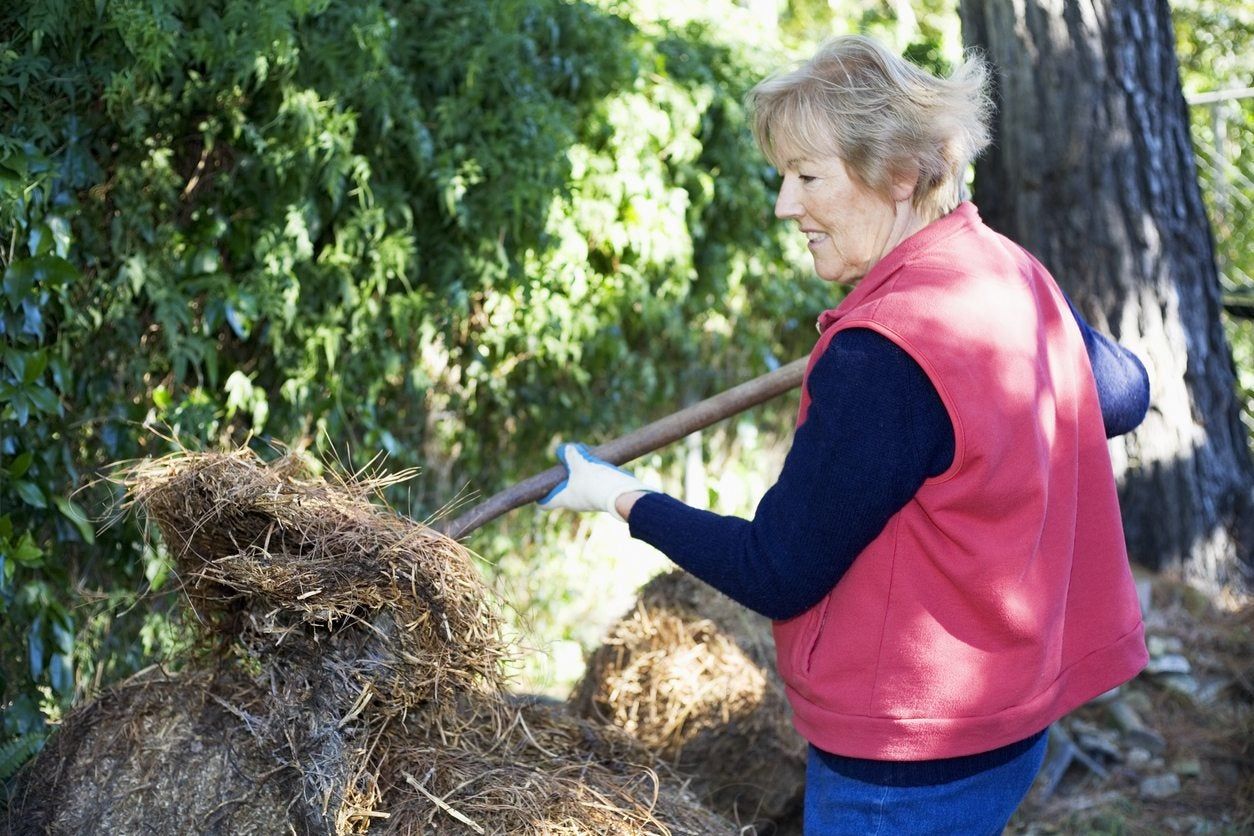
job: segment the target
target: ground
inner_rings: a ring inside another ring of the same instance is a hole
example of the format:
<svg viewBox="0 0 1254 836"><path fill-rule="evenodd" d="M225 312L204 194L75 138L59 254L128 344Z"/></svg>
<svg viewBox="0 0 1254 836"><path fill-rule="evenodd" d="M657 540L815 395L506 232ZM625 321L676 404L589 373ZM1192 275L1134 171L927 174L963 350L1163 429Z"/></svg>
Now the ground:
<svg viewBox="0 0 1254 836"><path fill-rule="evenodd" d="M1122 688L1114 699L1085 706L1059 723L1074 747L1065 771L1051 770L1049 759L1031 794L1007 829L1007 834L1157 834L1161 833L1254 834L1254 605L1231 603L1221 609L1206 595L1186 585L1158 577L1142 580L1153 592L1146 618L1147 640L1154 658L1146 672ZM1143 729L1128 730L1128 709L1145 724ZM1069 760L1065 755L1051 762L1056 768ZM1051 756L1061 750L1054 744Z"/></svg>

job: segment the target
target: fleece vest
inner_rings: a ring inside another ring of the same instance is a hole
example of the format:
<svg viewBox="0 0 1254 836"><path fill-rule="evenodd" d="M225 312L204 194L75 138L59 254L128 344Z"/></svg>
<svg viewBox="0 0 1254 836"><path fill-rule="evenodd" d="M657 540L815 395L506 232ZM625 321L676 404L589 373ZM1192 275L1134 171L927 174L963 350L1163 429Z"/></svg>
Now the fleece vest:
<svg viewBox="0 0 1254 836"><path fill-rule="evenodd" d="M802 615L774 624L778 664L800 734L820 749L852 757L887 760L937 759L983 752L1026 738L1076 707L1133 677L1147 662L1141 614L1126 552L1117 496L1094 377L1079 329L1059 288L1044 267L1018 246L984 226L973 204L966 203L907 239L876 264L837 308L823 315L810 369L840 330L872 328L912 355L935 386L953 423L955 450L951 468L926 482L860 555L828 595ZM798 425L810 406L805 385Z"/></svg>

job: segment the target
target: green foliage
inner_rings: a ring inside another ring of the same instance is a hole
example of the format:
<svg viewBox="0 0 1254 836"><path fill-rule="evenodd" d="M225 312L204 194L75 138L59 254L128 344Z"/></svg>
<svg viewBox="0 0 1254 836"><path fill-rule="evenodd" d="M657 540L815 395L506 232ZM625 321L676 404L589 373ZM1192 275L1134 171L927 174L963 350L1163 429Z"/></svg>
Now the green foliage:
<svg viewBox="0 0 1254 836"><path fill-rule="evenodd" d="M32 733L13 738L0 745L0 781L6 781L14 775L22 765L33 757L42 747L44 740L44 735Z"/></svg>
<svg viewBox="0 0 1254 836"><path fill-rule="evenodd" d="M16 737L0 744L0 782L7 781L16 774L24 763L34 757L44 746L44 735L31 733Z"/></svg>
<svg viewBox="0 0 1254 836"><path fill-rule="evenodd" d="M1237 314L1226 318L1226 329L1236 363L1243 418L1254 450L1254 322L1250 312L1254 307L1254 156L1247 151L1254 146L1254 96L1246 95L1238 97L1214 96L1190 107L1191 130L1195 147L1199 179L1210 217L1226 304ZM1182 0L1171 7L1185 95L1194 97L1248 88L1254 76L1254 11L1245 4L1234 4L1212 0Z"/></svg>
<svg viewBox="0 0 1254 836"><path fill-rule="evenodd" d="M70 582L65 566L54 558L48 541L93 544L95 533L82 508L68 494L63 486L78 473L74 452L60 443L68 417L63 401L68 394L74 357L58 335L82 275L69 258L71 238L68 220L75 208L73 196L55 179L52 161L30 144L6 143L0 156L0 225L7 245L0 249L0 267L3 271L3 298L0 302L0 331L6 339L0 347L0 552L0 613L11 626L0 640L0 686L5 693L6 725L19 724L0 738L19 741L42 732L43 716L33 701L9 704L24 687L42 684L46 702L67 703L74 693L75 621L65 594ZM27 750L20 747L10 753L14 758Z"/></svg>
<svg viewBox="0 0 1254 836"><path fill-rule="evenodd" d="M787 0L780 20L786 37L803 52L813 44L833 35L857 33L875 37L915 62L934 72L945 74L950 70L961 49L957 0L848 0L840 4L825 0Z"/></svg>
<svg viewBox="0 0 1254 836"><path fill-rule="evenodd" d="M547 465L557 435L595 439L626 430L662 410L751 376L808 348L823 288L797 267L771 214L772 175L750 144L741 96L779 58L726 3L709 3L710 14L668 25L623 6L549 0L428 1L38 0L0 10L0 329L0 617L0 687L7 739L40 731L75 695L185 645L163 553L146 546L133 520L104 528L95 521L119 496L103 475L112 462L186 446L278 440L361 465L383 450L391 467L421 466L424 474L393 500L419 519L455 498L465 484L485 493Z"/></svg>

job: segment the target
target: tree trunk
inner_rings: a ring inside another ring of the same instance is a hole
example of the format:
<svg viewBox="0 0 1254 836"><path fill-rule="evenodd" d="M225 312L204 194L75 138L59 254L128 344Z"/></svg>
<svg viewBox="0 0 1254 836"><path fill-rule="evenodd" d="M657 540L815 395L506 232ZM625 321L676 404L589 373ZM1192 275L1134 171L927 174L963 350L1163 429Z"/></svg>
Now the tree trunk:
<svg viewBox="0 0 1254 836"><path fill-rule="evenodd" d="M1051 271L1090 322L1136 352L1149 369L1153 396L1149 415L1137 432L1112 443L1130 555L1143 566L1174 571L1213 590L1227 583L1246 590L1254 557L1254 471L1236 396L1234 364L1221 322L1221 294L1210 231L1197 181L1185 103L1180 87L1169 8L1163 0L961 0L964 41L983 50L994 66L999 95L994 145L976 165L975 199L986 221L1033 252Z"/></svg>

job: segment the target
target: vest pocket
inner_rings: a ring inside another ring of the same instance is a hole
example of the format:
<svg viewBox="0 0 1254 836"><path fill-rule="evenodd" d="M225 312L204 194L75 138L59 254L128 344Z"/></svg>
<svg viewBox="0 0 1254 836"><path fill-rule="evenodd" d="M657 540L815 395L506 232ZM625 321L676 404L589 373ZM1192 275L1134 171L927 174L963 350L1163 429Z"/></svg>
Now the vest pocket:
<svg viewBox="0 0 1254 836"><path fill-rule="evenodd" d="M805 627L800 639L795 645L794 668L804 676L808 677L811 672L814 654L826 623L831 596L829 593L807 615Z"/></svg>

